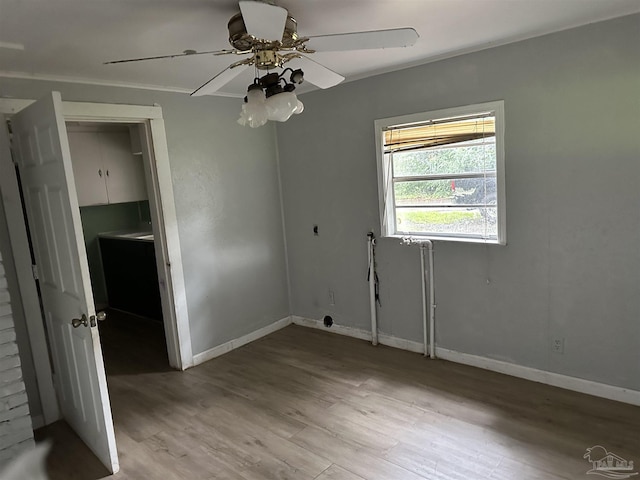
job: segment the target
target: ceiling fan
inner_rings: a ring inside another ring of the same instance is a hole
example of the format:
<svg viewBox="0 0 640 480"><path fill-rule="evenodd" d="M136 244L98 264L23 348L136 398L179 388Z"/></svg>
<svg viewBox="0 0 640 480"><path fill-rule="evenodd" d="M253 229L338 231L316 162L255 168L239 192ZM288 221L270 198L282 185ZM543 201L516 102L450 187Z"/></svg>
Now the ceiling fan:
<svg viewBox="0 0 640 480"><path fill-rule="evenodd" d="M263 93L266 100L284 93L292 94L296 84L302 83L304 79L323 89L337 85L344 80L343 76L312 60L307 55L319 52L324 52L405 47L413 45L418 38L417 32L412 28L403 28L306 37L298 35L297 22L285 8L261 1L251 0L240 0L239 4L240 12L234 15L228 22L229 39L232 49L205 51L186 50L182 53L111 61L104 64L114 64L197 55L231 55L246 56L242 60L236 61L191 93L192 97L214 93L251 66L260 71L267 71L266 75L255 78L254 83L249 86L245 104L250 104L252 96L257 103L261 101ZM301 113L301 104L297 99L292 110L298 110L271 120L285 121L293 113ZM271 71L286 65L290 67L279 74ZM285 81L284 74L291 71L290 82ZM290 95L288 105L293 101Z"/></svg>

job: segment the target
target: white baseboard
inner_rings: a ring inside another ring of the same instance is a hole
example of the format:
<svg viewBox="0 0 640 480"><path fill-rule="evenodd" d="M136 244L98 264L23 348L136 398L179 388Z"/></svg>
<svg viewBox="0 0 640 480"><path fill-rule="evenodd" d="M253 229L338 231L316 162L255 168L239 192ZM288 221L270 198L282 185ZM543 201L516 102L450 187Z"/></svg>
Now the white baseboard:
<svg viewBox="0 0 640 480"><path fill-rule="evenodd" d="M441 359L501 373L528 380L616 401L640 406L640 391L633 390L551 372L451 350L436 346L436 356ZM296 316L291 316L291 323L302 326L319 329L364 340L371 341L371 332L350 327L335 324L329 328L324 326L323 321ZM378 338L380 344L418 353L424 353L424 347L422 343L403 339L379 333Z"/></svg>
<svg viewBox="0 0 640 480"><path fill-rule="evenodd" d="M364 330L346 326L334 324L330 327L326 327L323 321L297 316L292 316L292 323L301 326L329 331L329 332L352 337L367 341L371 341L372 337L371 332ZM424 353L424 347L422 343L403 339L386 334L378 333L378 341L380 344L417 353Z"/></svg>
<svg viewBox="0 0 640 480"><path fill-rule="evenodd" d="M436 352L437 357L446 360L509 375L528 380L591 395L617 401L640 406L640 391L633 390L560 374L523 366L506 362L437 347Z"/></svg>
<svg viewBox="0 0 640 480"><path fill-rule="evenodd" d="M291 324L291 317L287 316L269 325L241 337L234 339L193 356L193 366L196 366L247 344L281 329Z"/></svg>
<svg viewBox="0 0 640 480"><path fill-rule="evenodd" d="M428 355L428 347L426 351L422 343L404 339L385 334L378 333L378 340L380 344L400 349L422 354L424 355Z"/></svg>
<svg viewBox="0 0 640 480"><path fill-rule="evenodd" d="M331 333L347 336L363 340L371 341L371 332L351 327L335 324L335 323L330 327L325 327L323 320L317 320L293 315L291 318L293 324L306 327L329 331Z"/></svg>

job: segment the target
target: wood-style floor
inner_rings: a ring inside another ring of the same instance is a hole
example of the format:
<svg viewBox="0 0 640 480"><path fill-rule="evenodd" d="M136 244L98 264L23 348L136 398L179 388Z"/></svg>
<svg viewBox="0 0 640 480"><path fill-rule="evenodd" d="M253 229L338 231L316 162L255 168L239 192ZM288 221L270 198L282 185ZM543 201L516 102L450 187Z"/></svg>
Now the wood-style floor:
<svg viewBox="0 0 640 480"><path fill-rule="evenodd" d="M120 331L118 346L110 345L105 331L105 355L121 469L112 479L173 479L420 480L570 480L595 478L585 473L593 467L584 457L587 448L598 445L640 466L640 408L551 387L385 347L373 347L366 342L291 325L278 332L186 372L168 371L162 342L155 336L129 338ZM51 437L57 442L49 463L51 478L93 480L107 475L63 423L39 432L39 437Z"/></svg>

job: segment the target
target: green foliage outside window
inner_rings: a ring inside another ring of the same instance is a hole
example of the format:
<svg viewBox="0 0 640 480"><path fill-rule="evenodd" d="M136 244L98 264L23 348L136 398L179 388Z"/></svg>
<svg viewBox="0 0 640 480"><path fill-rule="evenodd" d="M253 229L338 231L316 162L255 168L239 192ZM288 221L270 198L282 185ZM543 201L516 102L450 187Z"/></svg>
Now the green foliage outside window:
<svg viewBox="0 0 640 480"><path fill-rule="evenodd" d="M394 177L399 177L433 175L444 175L454 173L472 173L495 172L496 168L495 160L496 156L495 144L480 145L415 151L393 153L393 159ZM409 182L399 182L395 184L395 195L397 203L416 202L427 202L435 200L441 201L453 198L455 184L455 190L476 189L476 182L468 182L473 179L458 180L454 183L450 180L436 180Z"/></svg>

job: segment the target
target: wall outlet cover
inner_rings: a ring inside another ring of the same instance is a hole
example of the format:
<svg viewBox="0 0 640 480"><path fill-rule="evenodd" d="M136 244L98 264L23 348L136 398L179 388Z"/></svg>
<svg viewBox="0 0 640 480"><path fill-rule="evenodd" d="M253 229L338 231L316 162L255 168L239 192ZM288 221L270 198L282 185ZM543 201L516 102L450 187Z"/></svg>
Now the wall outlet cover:
<svg viewBox="0 0 640 480"><path fill-rule="evenodd" d="M551 348L553 352L558 353L564 353L564 338L553 338Z"/></svg>

